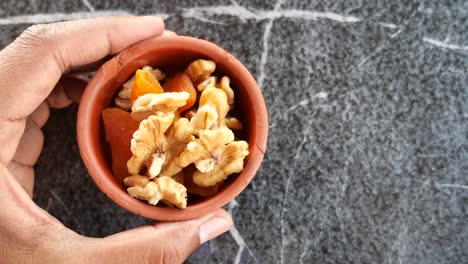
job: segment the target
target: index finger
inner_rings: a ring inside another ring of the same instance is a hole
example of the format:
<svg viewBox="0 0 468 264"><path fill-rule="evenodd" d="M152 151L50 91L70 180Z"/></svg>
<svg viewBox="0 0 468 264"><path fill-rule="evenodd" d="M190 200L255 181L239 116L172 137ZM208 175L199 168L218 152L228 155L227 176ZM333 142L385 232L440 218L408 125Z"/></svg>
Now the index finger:
<svg viewBox="0 0 468 264"><path fill-rule="evenodd" d="M3 87L0 91L0 98L2 98L2 104L0 108L0 119L7 120L15 120L23 118L32 113L37 106L47 97L63 73L69 69L94 62L103 58L107 55L116 53L136 42L152 37L161 35L164 30L164 24L161 18L155 17L112 17L72 21L43 25L37 25L29 28L11 44L0 52L0 61L4 64L0 68L0 81Z"/></svg>

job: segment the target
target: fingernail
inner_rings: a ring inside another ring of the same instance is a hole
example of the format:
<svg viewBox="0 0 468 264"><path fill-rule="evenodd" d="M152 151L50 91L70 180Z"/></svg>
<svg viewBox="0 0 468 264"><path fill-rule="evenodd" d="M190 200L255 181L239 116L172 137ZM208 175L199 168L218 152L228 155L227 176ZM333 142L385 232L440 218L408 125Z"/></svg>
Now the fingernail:
<svg viewBox="0 0 468 264"><path fill-rule="evenodd" d="M228 231L231 227L231 222L224 218L219 216L215 216L211 218L210 218L206 221L202 223L199 229L199 233L200 239L201 244L205 243L205 242L214 238Z"/></svg>

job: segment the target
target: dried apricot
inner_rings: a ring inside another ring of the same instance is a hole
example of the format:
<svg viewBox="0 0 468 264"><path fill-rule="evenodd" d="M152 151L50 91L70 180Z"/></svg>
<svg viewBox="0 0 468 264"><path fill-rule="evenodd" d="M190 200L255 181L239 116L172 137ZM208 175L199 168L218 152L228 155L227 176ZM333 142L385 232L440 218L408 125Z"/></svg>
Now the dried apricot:
<svg viewBox="0 0 468 264"><path fill-rule="evenodd" d="M131 101L132 103L139 97L145 94L152 93L156 93L156 94L164 92L159 82L156 78L151 72L143 70L137 70L135 74L135 80L132 87L131 96Z"/></svg>
<svg viewBox="0 0 468 264"><path fill-rule="evenodd" d="M110 144L112 159L112 169L116 178L122 182L124 178L130 175L127 169L127 162L132 156L130 149L130 145L134 132L139 128L139 121L137 121L132 118L130 113L118 108L108 108L103 110L102 114L105 132Z"/></svg>
<svg viewBox="0 0 468 264"><path fill-rule="evenodd" d="M163 86L164 93L165 92L181 92L185 91L185 92L189 93L189 98L187 101L186 105L183 106L178 109L179 112L183 112L184 110L188 109L194 105L197 98L197 93L192 83L190 78L187 74L183 73L175 76L166 82Z"/></svg>

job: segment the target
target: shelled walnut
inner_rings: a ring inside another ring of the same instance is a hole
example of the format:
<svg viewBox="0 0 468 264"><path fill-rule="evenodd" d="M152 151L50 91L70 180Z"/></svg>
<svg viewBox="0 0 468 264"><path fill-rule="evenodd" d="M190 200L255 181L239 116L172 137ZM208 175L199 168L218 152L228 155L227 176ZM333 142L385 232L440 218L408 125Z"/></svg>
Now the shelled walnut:
<svg viewBox="0 0 468 264"><path fill-rule="evenodd" d="M193 83L199 83L210 77L213 72L214 72L216 68L216 64L212 61L208 60L198 59L189 64L189 65L185 71L189 76L191 79Z"/></svg>
<svg viewBox="0 0 468 264"><path fill-rule="evenodd" d="M181 184L177 182L171 178L165 176L159 177L143 185L144 184L146 176L134 175L133 176L127 177L124 181L127 186L131 186L127 190L129 194L133 197L143 200L147 200L149 204L156 205L160 201L162 201L176 206L182 209L186 208L187 202L187 189Z"/></svg>
<svg viewBox="0 0 468 264"><path fill-rule="evenodd" d="M234 135L232 131L226 127L222 127L214 130L203 130L199 132L199 138L189 143L186 150L182 153L178 160L180 166L185 167L194 162L197 169L193 176L193 181L198 185L204 187L212 186L226 179L230 174L240 172L243 168L244 162L244 158L249 154L247 141L234 141Z"/></svg>
<svg viewBox="0 0 468 264"><path fill-rule="evenodd" d="M211 129L220 127L225 125L225 117L229 111L229 107L226 93L222 90L215 87L208 87L203 91L201 95L199 104L199 108L195 114L190 121L190 124L196 133L201 130Z"/></svg>
<svg viewBox="0 0 468 264"><path fill-rule="evenodd" d="M185 105L189 95L187 92L170 92L172 93L152 94L146 94L140 97L136 100L131 108L132 110L132 117L137 120L143 120L154 114L156 112L161 111L159 112L171 113L175 112L178 108Z"/></svg>
<svg viewBox="0 0 468 264"><path fill-rule="evenodd" d="M151 157L152 161L150 169L152 177L149 178L153 178L160 173L159 172L165 160L165 155L164 150L166 141L164 140L164 134L171 124L174 118L174 113L169 113L157 112L156 114L149 117L141 122L138 130L133 134L133 138L131 142L131 151L133 155L127 163L128 170L130 174L138 174L140 171L143 164ZM159 164L159 167L154 166L153 164Z"/></svg>

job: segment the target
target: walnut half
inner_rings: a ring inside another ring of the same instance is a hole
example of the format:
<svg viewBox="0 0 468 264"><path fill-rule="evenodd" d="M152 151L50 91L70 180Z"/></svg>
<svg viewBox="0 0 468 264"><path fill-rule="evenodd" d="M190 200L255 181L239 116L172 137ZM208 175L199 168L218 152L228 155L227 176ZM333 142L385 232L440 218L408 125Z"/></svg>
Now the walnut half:
<svg viewBox="0 0 468 264"><path fill-rule="evenodd" d="M131 151L133 155L127 163L127 167L130 174L138 174L140 171L143 164L150 158L159 160L164 157L158 155L165 147L166 140L162 140L166 131L170 126L174 118L174 113L169 113L157 112L156 114L149 117L141 122L138 130L133 135L131 142Z"/></svg>
<svg viewBox="0 0 468 264"><path fill-rule="evenodd" d="M197 86L198 91L202 92L207 88L211 87L215 87L220 89L224 91L226 94L228 102L229 105L231 110L234 108L234 92L232 88L230 86L230 81L229 77L226 76L222 77L220 82L218 84L217 79L217 78L213 76L212 76L208 78L207 78Z"/></svg>
<svg viewBox="0 0 468 264"><path fill-rule="evenodd" d="M158 94L146 94L138 98L134 103L132 107L132 117L137 120L142 120L147 118L157 112L172 113L176 111L180 107L184 106L189 98L189 94L184 91L182 92L169 92Z"/></svg>
<svg viewBox="0 0 468 264"><path fill-rule="evenodd" d="M216 63L210 60L208 60L198 59L189 64L185 72L191 79L194 84L197 84L203 81L207 78L215 71L216 67Z"/></svg>
<svg viewBox="0 0 468 264"><path fill-rule="evenodd" d="M176 117L173 113L169 113L157 112L141 122L139 128L134 134L131 143L131 151L133 155L127 163L127 167L130 174L138 174L144 164L148 169L148 177L152 179L158 176L167 176L171 177L180 172L183 168L178 165L175 161L178 156L184 151L188 143L194 140L194 136L192 134L193 130L189 124L188 119Z"/></svg>
<svg viewBox="0 0 468 264"><path fill-rule="evenodd" d="M223 90L213 87L207 87L202 93L200 98L199 107L195 115L191 118L190 123L196 134L200 130L212 129L220 127L225 125L225 118L229 110L228 100L226 94Z"/></svg>
<svg viewBox="0 0 468 264"><path fill-rule="evenodd" d="M145 176L135 175L126 178L124 182L127 186L131 186L126 191L133 197L142 200L146 200L149 204L156 205L160 200L171 205L174 205L182 209L186 208L187 204L187 189L181 184L169 177L159 177L153 180L146 183L147 179Z"/></svg>
<svg viewBox="0 0 468 264"><path fill-rule="evenodd" d="M185 167L194 162L197 169L193 176L193 181L198 185L202 187L212 186L226 179L230 174L242 171L245 157L249 154L248 147L248 143L244 141L234 141L234 134L229 128L223 127L212 130L203 130L199 132L199 138L189 143L186 150L181 154L177 162L180 166Z"/></svg>

